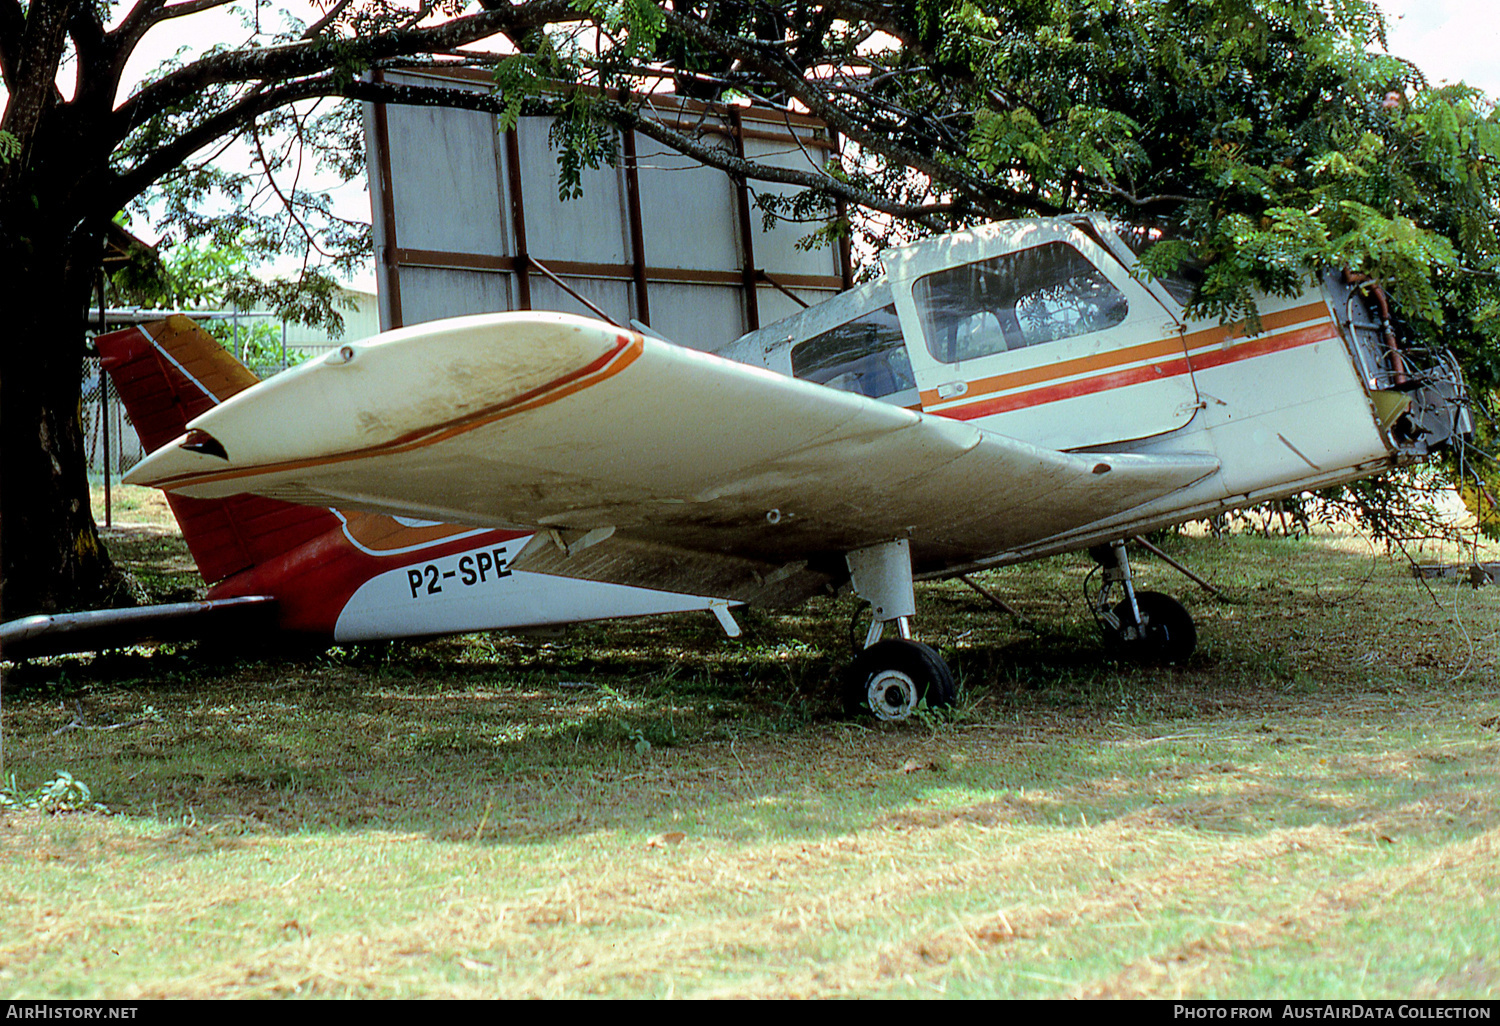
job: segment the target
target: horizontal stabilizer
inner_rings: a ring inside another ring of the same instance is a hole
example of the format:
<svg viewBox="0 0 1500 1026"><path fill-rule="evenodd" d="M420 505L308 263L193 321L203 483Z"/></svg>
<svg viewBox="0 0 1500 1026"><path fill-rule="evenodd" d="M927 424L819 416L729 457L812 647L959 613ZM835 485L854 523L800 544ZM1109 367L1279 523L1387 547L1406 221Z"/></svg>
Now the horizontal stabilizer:
<svg viewBox="0 0 1500 1026"><path fill-rule="evenodd" d="M177 440L190 421L258 383L259 379L190 318L177 314L162 321L103 335L95 341L104 369L109 373L147 452L156 450ZM282 554L339 526L330 510L293 505L253 496L206 500L168 494L168 501L203 578L209 585Z"/></svg>

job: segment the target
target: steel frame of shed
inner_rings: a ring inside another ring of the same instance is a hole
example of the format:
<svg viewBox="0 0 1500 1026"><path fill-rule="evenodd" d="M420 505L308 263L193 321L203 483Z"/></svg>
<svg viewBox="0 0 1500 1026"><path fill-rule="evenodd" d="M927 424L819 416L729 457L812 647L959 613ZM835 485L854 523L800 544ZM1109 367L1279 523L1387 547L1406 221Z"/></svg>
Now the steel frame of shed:
<svg viewBox="0 0 1500 1026"><path fill-rule="evenodd" d="M734 204L717 230L733 234L738 251L738 268L675 266L649 262L642 197L642 167L636 131L621 132L622 205L620 230L628 240L627 259L621 262L568 260L549 253L547 233L528 225L528 212L536 219L538 205L525 188L520 132L514 127L502 133L498 192L505 210L507 237L496 247L503 252L479 253L460 248L419 247L403 244L410 233L397 210L398 160L392 157L391 113L385 104L366 104L366 121L382 327L386 330L411 324L409 304L415 271L424 269L504 276L511 309L533 309L536 279L542 275L596 315L617 321L578 291L588 283L618 282L630 285L631 317L651 327L653 310L669 300L659 287L676 285L729 287L737 290L744 318L726 338L681 340L698 348L714 348L763 325L763 286L804 305L852 287L853 273L848 242L828 254L828 274L808 273L757 264L757 232L750 187L742 177L729 174ZM677 130L713 133L728 139L738 157L746 157L746 140L799 149L810 164L837 153L838 141L818 119L769 108L712 104L679 96L653 94L645 99ZM423 69L375 73L379 76L452 87L484 88L490 78L476 69Z"/></svg>

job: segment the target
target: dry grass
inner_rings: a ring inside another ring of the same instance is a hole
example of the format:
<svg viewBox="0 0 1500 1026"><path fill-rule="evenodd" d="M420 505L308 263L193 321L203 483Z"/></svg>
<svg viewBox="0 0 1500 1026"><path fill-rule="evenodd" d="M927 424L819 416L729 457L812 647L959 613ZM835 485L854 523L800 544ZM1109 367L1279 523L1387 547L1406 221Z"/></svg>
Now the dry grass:
<svg viewBox="0 0 1500 1026"><path fill-rule="evenodd" d="M102 527L106 522L106 504L109 512L110 529L146 526L165 529L168 533L177 534L177 525L163 492L156 489L123 484L117 480L110 481L107 503L103 477L91 481L90 490L91 508L96 521Z"/></svg>
<svg viewBox="0 0 1500 1026"><path fill-rule="evenodd" d="M1106 663L1077 597L1087 566L1061 559L993 575L987 581L1038 623L1031 631L993 615L961 585L924 586L920 615L967 685L959 714L890 730L838 719L828 681L847 651L848 606L826 602L784 617L746 616L747 639L726 643L708 618L581 626L556 639L481 637L294 659L225 660L187 649L46 661L5 670L5 767L24 792L63 767L89 783L112 814L0 813L0 996L455 996L1494 997L1500 990L1500 929L1489 909L1500 880L1500 696L1495 689L1500 591L1425 587L1358 539L1329 536L1313 542L1177 539L1171 550L1229 591L1227 602L1186 591L1159 562L1142 561L1145 586L1183 594L1200 622L1201 651L1188 667L1155 670ZM159 718L120 731L55 731L77 716L97 726L137 717L149 705ZM143 568L162 564L139 535L116 541Z"/></svg>

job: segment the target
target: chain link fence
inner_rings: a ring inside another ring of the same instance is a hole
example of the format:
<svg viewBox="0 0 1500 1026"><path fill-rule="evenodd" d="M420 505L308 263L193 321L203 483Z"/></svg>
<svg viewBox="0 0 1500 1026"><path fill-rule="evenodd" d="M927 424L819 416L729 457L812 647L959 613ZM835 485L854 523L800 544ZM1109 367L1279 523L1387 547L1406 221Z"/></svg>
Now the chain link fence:
<svg viewBox="0 0 1500 1026"><path fill-rule="evenodd" d="M96 476L107 474L116 480L136 465L144 455L138 438L121 403L112 388L107 388L98 356L89 356L83 362L81 388L81 412L85 451L89 473Z"/></svg>

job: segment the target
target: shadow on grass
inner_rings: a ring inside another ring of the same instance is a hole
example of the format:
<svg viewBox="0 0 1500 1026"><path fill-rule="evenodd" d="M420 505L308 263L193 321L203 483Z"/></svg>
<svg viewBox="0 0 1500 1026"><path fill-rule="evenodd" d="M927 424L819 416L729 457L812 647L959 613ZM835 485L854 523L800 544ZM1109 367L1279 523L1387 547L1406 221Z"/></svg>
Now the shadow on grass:
<svg viewBox="0 0 1500 1026"><path fill-rule="evenodd" d="M1495 805L1464 781L1494 781L1494 769L1390 754L1421 749L1416 733L1374 732L1372 716L1398 728L1424 678L1420 670L1365 658L1391 641L1387 625L1410 598L1370 587L1367 562L1308 544L1178 545L1231 589L1229 602L1187 594L1205 643L1186 667L1157 668L1105 661L1096 628L1077 603L1086 565L1050 560L993 578L1034 624L1023 628L956 583L923 586L923 633L940 645L967 691L956 712L890 728L840 719L836 679L849 651L850 605L821 600L788 615L743 614L744 638L728 643L709 616L579 625L551 638L484 635L419 644L387 643L290 658L246 658L184 648L47 661L5 670L5 769L31 787L66 768L116 813L188 826L221 844L254 833L381 829L468 843L528 843L597 831L649 834L686 825L730 836L825 838L881 824L914 828L968 817L977 823L1101 823L1133 817L1221 832L1254 832L1316 822L1340 825L1389 820L1400 809L1460 807L1454 824L1495 823ZM1438 636L1403 641L1447 675L1453 662ZM1165 567L1143 560L1146 587ZM911 808L917 797L942 808Z"/></svg>

